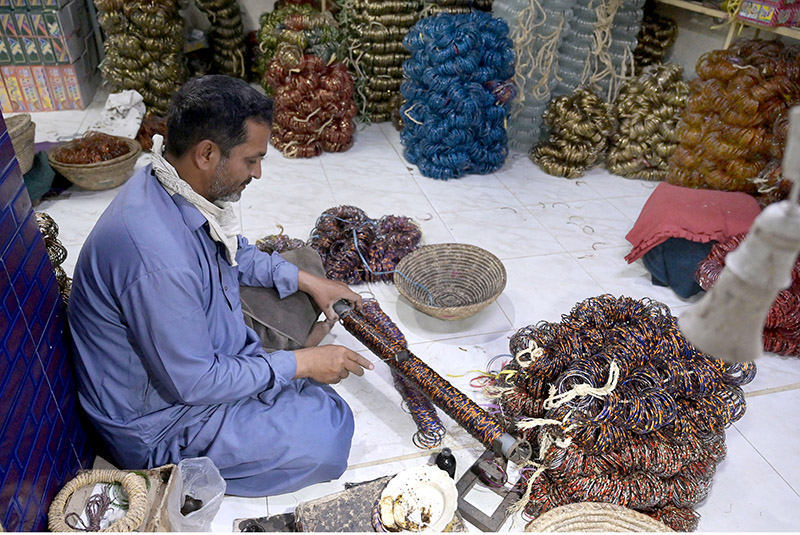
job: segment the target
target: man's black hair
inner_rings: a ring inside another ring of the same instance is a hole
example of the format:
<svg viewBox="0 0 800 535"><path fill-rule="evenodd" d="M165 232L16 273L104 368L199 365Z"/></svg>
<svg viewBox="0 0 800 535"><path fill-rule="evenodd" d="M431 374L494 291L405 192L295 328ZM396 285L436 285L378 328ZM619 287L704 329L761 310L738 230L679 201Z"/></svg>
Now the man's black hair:
<svg viewBox="0 0 800 535"><path fill-rule="evenodd" d="M223 157L228 157L232 148L246 141L246 119L272 126L272 100L240 79L222 75L207 75L189 80L171 98L167 115L166 152L178 157L204 139L211 140L220 147Z"/></svg>

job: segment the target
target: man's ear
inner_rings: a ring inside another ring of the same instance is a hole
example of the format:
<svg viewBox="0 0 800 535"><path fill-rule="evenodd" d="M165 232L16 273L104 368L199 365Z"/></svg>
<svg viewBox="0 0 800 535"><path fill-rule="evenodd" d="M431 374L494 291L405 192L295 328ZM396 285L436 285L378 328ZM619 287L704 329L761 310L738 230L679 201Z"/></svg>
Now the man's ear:
<svg viewBox="0 0 800 535"><path fill-rule="evenodd" d="M214 171L216 168L221 158L221 151L218 145L212 141L207 139L203 139L193 149L193 156L196 166L203 171Z"/></svg>

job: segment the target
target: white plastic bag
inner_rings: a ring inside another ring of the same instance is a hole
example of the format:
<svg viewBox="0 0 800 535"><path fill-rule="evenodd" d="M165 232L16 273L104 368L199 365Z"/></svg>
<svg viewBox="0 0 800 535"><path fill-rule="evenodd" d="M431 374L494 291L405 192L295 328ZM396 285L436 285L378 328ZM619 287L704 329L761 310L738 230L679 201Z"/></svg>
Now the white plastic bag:
<svg viewBox="0 0 800 535"><path fill-rule="evenodd" d="M191 459L183 459L177 466L177 478L174 487L170 493L167 505L172 531L177 532L206 532L211 531L211 525L221 505L226 489L226 483L212 460L206 457L200 457ZM202 502L202 507L184 516L181 512L186 494Z"/></svg>

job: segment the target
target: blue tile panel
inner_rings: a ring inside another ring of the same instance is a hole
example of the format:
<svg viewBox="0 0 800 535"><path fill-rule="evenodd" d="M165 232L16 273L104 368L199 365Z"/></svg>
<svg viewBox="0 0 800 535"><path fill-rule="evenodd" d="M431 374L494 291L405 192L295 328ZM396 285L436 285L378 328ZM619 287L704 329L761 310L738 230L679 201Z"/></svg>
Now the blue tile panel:
<svg viewBox="0 0 800 535"><path fill-rule="evenodd" d="M0 118L0 255L0 522L6 531L46 531L48 507L54 496L80 469L90 466L94 453L78 408L76 389L72 373L64 309L53 272L7 132L4 120Z"/></svg>

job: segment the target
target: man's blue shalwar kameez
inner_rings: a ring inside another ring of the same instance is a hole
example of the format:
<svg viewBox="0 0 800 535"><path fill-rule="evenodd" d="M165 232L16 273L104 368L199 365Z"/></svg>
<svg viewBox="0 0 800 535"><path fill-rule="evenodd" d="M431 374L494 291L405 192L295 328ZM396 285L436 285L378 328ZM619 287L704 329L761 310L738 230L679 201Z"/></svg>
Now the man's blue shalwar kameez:
<svg viewBox="0 0 800 535"><path fill-rule="evenodd" d="M262 253L240 236L236 267L226 262L224 249L209 237L206 218L181 196L170 197L147 166L135 174L118 193L87 239L78 258L69 308L80 401L121 468L142 468L177 462L185 457L209 456L220 469L230 494L260 496L284 493L340 476L345 469L353 431L353 416L347 404L328 386L309 380L293 380L297 364L292 351L265 352L256 333L244 324L238 285L274 287L282 298L297 291L297 268L278 255Z"/></svg>

